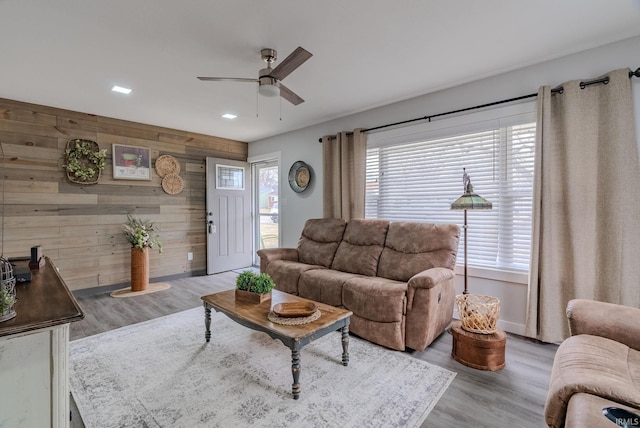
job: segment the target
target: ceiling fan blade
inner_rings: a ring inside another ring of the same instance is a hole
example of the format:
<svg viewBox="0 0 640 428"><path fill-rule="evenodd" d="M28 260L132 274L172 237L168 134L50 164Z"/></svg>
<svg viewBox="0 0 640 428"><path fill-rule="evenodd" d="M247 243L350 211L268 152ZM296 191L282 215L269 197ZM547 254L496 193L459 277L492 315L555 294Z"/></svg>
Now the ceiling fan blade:
<svg viewBox="0 0 640 428"><path fill-rule="evenodd" d="M298 105L304 102L304 99L303 99L292 91L286 87L280 82L278 82L278 85L280 89L280 96L294 105Z"/></svg>
<svg viewBox="0 0 640 428"><path fill-rule="evenodd" d="M196 77L200 80L205 81L227 81L248 82L258 82L258 79L244 78L238 78L216 77Z"/></svg>
<svg viewBox="0 0 640 428"><path fill-rule="evenodd" d="M301 47L298 47L287 57L277 66L275 67L271 73L271 76L279 80L282 80L306 61L313 56L312 54Z"/></svg>

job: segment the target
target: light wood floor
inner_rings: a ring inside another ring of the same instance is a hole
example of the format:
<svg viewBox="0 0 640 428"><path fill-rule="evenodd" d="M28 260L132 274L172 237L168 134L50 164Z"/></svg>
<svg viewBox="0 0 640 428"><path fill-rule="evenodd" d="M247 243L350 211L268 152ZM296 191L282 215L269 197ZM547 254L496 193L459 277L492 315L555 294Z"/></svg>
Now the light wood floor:
<svg viewBox="0 0 640 428"><path fill-rule="evenodd" d="M515 335L508 335L506 353L506 367L499 372L491 372L476 370L458 363L451 358L452 337L446 331L424 351L409 353L413 356L457 373L454 380L421 427L502 427L537 428L543 426L543 409L553 358L557 349L556 345L538 343ZM107 293L78 297L78 301L85 314L85 319L71 324L70 336L73 340L154 318L201 306L200 296L234 287L236 273L230 272L216 275L181 279L170 281L172 287L168 290L140 296L123 298L113 298ZM72 428L85 428L72 401Z"/></svg>

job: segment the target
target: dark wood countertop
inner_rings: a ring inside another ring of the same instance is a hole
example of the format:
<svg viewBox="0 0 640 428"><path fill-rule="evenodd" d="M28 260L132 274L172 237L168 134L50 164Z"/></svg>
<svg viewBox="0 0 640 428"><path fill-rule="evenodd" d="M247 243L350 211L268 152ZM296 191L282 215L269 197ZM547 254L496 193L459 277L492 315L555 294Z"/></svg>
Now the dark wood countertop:
<svg viewBox="0 0 640 428"><path fill-rule="evenodd" d="M46 256L45 265L39 269L32 269L32 282L16 283L16 293L17 301L14 307L17 315L12 319L0 323L0 336L6 336L77 321L83 319L84 315L76 300L60 276L52 261ZM23 262L16 262L16 265L28 266L28 261Z"/></svg>

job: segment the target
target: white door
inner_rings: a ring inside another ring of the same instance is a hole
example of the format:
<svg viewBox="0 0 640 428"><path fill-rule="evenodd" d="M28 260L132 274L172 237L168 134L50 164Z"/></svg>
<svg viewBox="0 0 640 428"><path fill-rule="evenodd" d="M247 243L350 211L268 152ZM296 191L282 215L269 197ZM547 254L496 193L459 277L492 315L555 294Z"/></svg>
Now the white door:
<svg viewBox="0 0 640 428"><path fill-rule="evenodd" d="M252 265L251 192L250 168L248 163L239 161L207 157L206 162L206 189L207 267L207 275L246 267Z"/></svg>

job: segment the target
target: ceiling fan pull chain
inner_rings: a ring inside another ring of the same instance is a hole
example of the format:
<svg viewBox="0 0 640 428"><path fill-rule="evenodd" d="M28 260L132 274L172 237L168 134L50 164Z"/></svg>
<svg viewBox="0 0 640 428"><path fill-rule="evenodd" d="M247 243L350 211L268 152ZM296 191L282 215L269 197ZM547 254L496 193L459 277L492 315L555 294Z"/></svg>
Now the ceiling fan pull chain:
<svg viewBox="0 0 640 428"><path fill-rule="evenodd" d="M256 118L260 117L259 116L259 85L257 85L256 88Z"/></svg>

